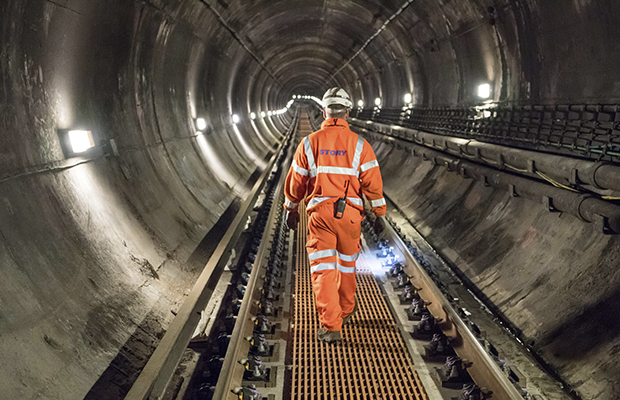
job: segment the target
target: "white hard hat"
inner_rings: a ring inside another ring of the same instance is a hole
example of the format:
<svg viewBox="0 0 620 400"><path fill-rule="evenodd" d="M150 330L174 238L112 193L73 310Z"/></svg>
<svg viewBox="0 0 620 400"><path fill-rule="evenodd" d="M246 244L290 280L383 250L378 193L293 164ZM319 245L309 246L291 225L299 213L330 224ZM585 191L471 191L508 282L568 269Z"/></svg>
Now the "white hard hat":
<svg viewBox="0 0 620 400"><path fill-rule="evenodd" d="M347 108L352 108L352 103L349 94L343 89L339 87L333 87L325 92L322 101L324 107L328 107L328 106L337 104L343 106Z"/></svg>

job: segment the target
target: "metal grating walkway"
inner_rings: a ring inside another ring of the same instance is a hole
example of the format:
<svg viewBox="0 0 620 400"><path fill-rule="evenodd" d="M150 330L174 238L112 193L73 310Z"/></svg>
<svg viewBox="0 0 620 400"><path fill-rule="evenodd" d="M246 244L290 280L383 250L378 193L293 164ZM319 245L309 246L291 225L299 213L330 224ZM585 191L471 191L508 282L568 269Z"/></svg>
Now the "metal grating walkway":
<svg viewBox="0 0 620 400"><path fill-rule="evenodd" d="M295 303L294 310L293 345L292 399L427 399L408 352L386 302L374 277L368 268L363 253L358 260L356 280L358 286L357 291L358 311L343 331L343 342L331 345L316 341L316 331L320 327L315 306L308 259L305 248L306 240L307 217L302 203L300 210L301 220L297 232L296 251ZM311 132L306 115L302 115L300 134L305 136Z"/></svg>

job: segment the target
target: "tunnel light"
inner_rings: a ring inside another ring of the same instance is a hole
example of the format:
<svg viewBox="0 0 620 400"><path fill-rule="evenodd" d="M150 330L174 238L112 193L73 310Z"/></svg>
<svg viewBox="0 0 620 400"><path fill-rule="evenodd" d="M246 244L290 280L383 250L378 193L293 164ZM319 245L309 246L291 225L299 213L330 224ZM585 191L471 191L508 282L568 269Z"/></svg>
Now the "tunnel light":
<svg viewBox="0 0 620 400"><path fill-rule="evenodd" d="M238 115L237 114L233 114L232 116L232 120L234 124L235 124L239 123L240 119Z"/></svg>
<svg viewBox="0 0 620 400"><path fill-rule="evenodd" d="M72 130L68 132L68 134L73 153L82 153L95 146L94 140L91 131L81 130Z"/></svg>
<svg viewBox="0 0 620 400"><path fill-rule="evenodd" d="M256 115L253 111L252 113L251 111L250 116L252 120L256 119Z"/></svg>
<svg viewBox="0 0 620 400"><path fill-rule="evenodd" d="M487 84L483 84L479 85L478 90L478 97L485 99L489 98L491 94L491 88L490 84L486 83Z"/></svg>
<svg viewBox="0 0 620 400"><path fill-rule="evenodd" d="M412 94L410 93L406 93L404 96L404 100L405 104L410 104L412 101Z"/></svg>
<svg viewBox="0 0 620 400"><path fill-rule="evenodd" d="M206 129L207 125L205 119L203 118L197 118L196 121L196 127L198 131L202 131Z"/></svg>
<svg viewBox="0 0 620 400"><path fill-rule="evenodd" d="M375 105L377 106L381 106L381 98L376 98L375 101Z"/></svg>
<svg viewBox="0 0 620 400"><path fill-rule="evenodd" d="M270 116L271 117L273 113L271 112L273 111L268 111L268 116Z"/></svg>
<svg viewBox="0 0 620 400"><path fill-rule="evenodd" d="M363 108L364 104L364 101L363 100L359 100L358 102L358 106L359 108Z"/></svg>
<svg viewBox="0 0 620 400"><path fill-rule="evenodd" d="M262 118L265 118L266 115L264 111L262 112L260 113L262 114L260 114Z"/></svg>

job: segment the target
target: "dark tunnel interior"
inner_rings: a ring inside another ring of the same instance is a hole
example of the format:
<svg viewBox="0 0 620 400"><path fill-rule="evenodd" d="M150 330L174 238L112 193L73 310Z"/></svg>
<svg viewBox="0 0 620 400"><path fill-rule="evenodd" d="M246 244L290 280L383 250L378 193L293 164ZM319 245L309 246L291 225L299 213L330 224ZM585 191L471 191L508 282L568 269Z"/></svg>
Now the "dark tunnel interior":
<svg viewBox="0 0 620 400"><path fill-rule="evenodd" d="M226 220L283 139L296 107L312 101L290 101L299 94L320 97L327 88L340 85L350 93L361 119L377 105L385 109L402 109L406 93L412 108L451 115L469 107L608 107L611 145L620 116L620 46L620 3L610 0L319 0L3 0L0 4L0 394L0 399L83 399L95 385L104 385L109 399L121 399L189 292ZM567 213L549 213L543 206L425 162L386 142L371 141L380 162L386 194L443 256L457 267L520 333L522 337L582 399L619 399L620 304L619 239ZM64 141L67 130L91 130L96 148L90 157L69 157ZM111 364L123 379L101 383ZM488 83L489 99L481 99L478 89ZM605 153L593 159L610 163L619 162Z"/></svg>

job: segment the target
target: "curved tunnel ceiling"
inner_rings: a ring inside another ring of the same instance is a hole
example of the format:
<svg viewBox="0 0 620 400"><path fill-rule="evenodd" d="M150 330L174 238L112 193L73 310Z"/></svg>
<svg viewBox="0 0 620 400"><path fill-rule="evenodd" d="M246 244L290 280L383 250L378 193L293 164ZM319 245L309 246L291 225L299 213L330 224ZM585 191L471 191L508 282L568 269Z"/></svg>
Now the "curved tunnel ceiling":
<svg viewBox="0 0 620 400"><path fill-rule="evenodd" d="M425 0L277 0L3 0L0 5L0 260L3 275L0 281L0 392L9 398L81 399L93 387L117 354L139 331L156 342L204 264L194 250L237 200L247 195L252 179L281 141L293 112L262 118L261 114L283 108L295 93L320 97L327 88L339 84L370 108L378 96L386 108L402 108L404 93L411 93L416 106L460 106L477 104L476 88L483 82L491 85L492 101L514 104L618 103L620 71L617 67L620 8L616 2L575 0L563 4L542 0L473 0L451 1ZM61 144L61 131L68 129L89 129L104 143L114 140L118 154L67 159ZM388 166L392 150L381 148ZM197 130L197 118L203 118L206 128ZM421 178L423 188L435 181ZM400 196L407 203L411 193Z"/></svg>

